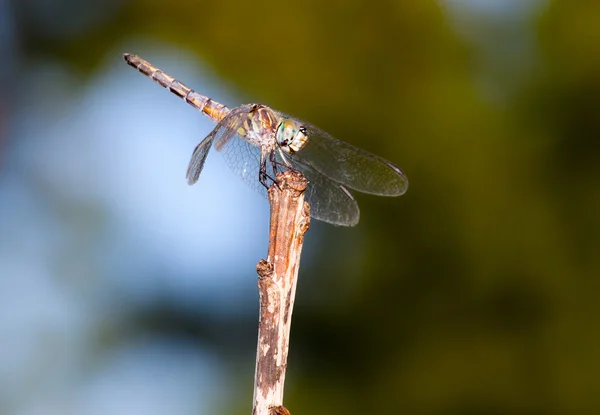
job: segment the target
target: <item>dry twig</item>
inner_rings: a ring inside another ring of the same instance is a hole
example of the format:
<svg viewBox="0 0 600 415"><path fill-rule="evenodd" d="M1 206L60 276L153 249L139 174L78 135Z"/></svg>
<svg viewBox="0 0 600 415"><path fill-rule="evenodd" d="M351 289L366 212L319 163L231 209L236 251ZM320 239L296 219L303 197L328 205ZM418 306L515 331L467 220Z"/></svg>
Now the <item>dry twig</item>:
<svg viewBox="0 0 600 415"><path fill-rule="evenodd" d="M284 384L287 362L291 322L301 251L305 233L309 227L310 219L309 205L304 201L304 191L308 183L302 174L292 171L286 171L277 176L278 185L272 185L269 191L269 201L271 206L270 227L270 239L267 259L259 262L257 266L260 301L260 314L254 392L253 415L290 415L283 405Z"/></svg>

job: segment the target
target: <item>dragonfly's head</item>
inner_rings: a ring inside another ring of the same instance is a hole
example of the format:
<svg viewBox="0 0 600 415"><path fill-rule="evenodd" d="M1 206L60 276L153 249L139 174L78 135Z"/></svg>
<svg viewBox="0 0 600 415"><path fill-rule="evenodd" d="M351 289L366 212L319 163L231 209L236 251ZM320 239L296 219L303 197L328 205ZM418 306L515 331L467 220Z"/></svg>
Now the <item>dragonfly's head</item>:
<svg viewBox="0 0 600 415"><path fill-rule="evenodd" d="M277 128L276 136L276 140L279 146L285 151L289 153L294 153L302 149L308 139L306 127L297 121L289 118L281 121Z"/></svg>

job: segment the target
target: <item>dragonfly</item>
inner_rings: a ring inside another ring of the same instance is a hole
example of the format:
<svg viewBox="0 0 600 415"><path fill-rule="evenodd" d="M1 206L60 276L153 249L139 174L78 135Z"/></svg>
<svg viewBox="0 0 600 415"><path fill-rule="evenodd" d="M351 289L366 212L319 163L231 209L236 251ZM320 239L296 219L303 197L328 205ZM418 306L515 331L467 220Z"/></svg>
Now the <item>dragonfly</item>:
<svg viewBox="0 0 600 415"><path fill-rule="evenodd" d="M360 215L358 204L350 190L381 196L398 196L404 194L408 187L408 180L400 168L387 160L337 139L314 125L260 104L247 104L231 109L195 91L138 56L124 53L126 63L179 97L215 122L216 126L194 149L188 167L186 176L189 186L197 182L203 169L209 150L213 147L224 155L227 165L250 186L265 195L269 185L274 183L277 173L284 169L298 170L306 177L309 183L305 192L305 199L309 205L312 218L339 226L353 226L358 223Z"/></svg>

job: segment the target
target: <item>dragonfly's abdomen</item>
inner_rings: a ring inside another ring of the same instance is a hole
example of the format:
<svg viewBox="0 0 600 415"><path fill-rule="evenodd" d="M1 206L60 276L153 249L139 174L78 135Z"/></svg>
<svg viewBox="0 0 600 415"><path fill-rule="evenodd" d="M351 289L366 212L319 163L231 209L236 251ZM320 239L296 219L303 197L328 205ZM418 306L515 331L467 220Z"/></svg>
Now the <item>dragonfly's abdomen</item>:
<svg viewBox="0 0 600 415"><path fill-rule="evenodd" d="M182 83L138 56L129 54L124 54L124 58L129 65L137 69L138 71L147 76L174 94L185 100L188 104L206 115L216 122L220 121L231 111L224 105L214 101L210 98L196 92Z"/></svg>

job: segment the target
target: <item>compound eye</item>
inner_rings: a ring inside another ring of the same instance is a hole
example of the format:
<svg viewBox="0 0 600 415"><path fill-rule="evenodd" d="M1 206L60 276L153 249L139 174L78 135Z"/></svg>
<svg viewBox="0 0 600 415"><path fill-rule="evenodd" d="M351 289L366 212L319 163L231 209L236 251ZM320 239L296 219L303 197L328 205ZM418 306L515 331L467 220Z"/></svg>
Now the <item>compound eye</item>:
<svg viewBox="0 0 600 415"><path fill-rule="evenodd" d="M302 126L298 129L300 130L298 131L304 135L308 134L307 133L307 131L305 126Z"/></svg>

